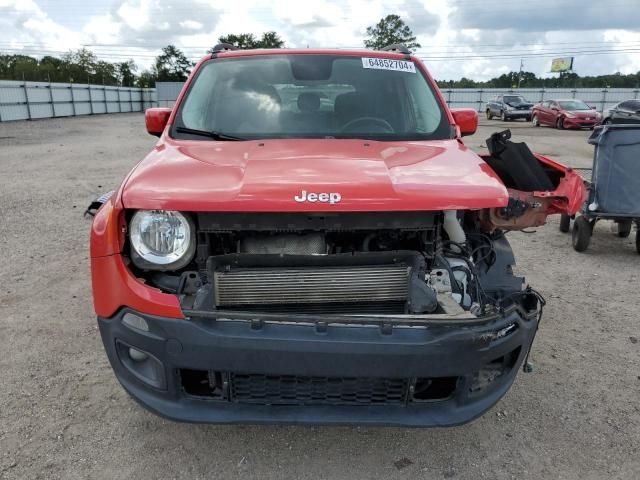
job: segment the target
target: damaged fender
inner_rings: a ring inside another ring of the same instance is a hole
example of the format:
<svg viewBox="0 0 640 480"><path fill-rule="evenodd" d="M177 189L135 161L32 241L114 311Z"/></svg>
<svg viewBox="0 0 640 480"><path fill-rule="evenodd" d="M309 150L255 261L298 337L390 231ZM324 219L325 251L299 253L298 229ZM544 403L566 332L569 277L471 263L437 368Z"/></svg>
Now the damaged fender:
<svg viewBox="0 0 640 480"><path fill-rule="evenodd" d="M486 209L482 212L481 217L485 230L492 231L496 229L509 230L516 230L545 225L547 216L555 214L575 215L580 209L586 197L586 190L583 178L572 169L541 155L532 153L525 143L515 143L510 141L510 131L506 131L493 134L486 142L491 155L483 157L505 184L509 193L508 206Z"/></svg>

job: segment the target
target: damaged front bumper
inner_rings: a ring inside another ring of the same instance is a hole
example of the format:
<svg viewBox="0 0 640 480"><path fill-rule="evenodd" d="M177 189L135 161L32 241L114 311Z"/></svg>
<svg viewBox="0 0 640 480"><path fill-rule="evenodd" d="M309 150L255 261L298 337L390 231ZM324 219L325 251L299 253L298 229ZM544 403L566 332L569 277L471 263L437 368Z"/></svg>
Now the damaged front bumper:
<svg viewBox="0 0 640 480"><path fill-rule="evenodd" d="M173 420L203 423L255 423L400 425L417 427L457 425L470 421L484 413L508 391L532 344L538 325L539 304L530 302L528 310L519 306L473 321L443 322L417 319L407 322L396 318L362 316L324 321L327 317L271 314L262 319L259 313L185 312L187 320L151 316L124 308L111 318L98 318L100 331L109 359L118 379L130 395L151 411Z"/></svg>

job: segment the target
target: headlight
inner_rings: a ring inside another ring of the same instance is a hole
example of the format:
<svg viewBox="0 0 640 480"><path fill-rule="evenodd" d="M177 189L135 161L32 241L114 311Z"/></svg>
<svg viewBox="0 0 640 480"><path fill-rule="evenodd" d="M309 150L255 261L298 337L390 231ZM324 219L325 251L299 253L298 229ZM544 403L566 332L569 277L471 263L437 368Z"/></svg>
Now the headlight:
<svg viewBox="0 0 640 480"><path fill-rule="evenodd" d="M135 213L130 223L130 238L132 249L132 260L139 268L157 270L176 270L185 266L192 260L195 251L194 230L192 223L187 217L176 211L148 210L142 210Z"/></svg>
<svg viewBox="0 0 640 480"><path fill-rule="evenodd" d="M567 118L574 118L575 116L574 114L570 113L567 112L565 115Z"/></svg>

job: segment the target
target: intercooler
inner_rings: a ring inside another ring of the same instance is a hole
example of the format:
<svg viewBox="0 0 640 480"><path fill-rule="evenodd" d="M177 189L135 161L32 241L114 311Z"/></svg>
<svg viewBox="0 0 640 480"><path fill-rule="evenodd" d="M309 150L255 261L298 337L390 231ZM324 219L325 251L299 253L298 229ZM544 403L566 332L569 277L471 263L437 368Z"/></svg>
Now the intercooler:
<svg viewBox="0 0 640 480"><path fill-rule="evenodd" d="M221 309L280 311L350 313L367 312L386 312L403 313L407 302L413 265L402 256L364 254L358 255L327 255L323 256L305 255L252 255L238 254L211 258L210 263L215 307Z"/></svg>

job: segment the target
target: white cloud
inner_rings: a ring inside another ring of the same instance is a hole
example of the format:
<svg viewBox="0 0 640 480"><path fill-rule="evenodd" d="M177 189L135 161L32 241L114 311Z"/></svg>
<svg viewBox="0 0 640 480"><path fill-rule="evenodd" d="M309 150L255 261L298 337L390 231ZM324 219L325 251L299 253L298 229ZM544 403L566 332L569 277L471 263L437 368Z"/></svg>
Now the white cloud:
<svg viewBox="0 0 640 480"><path fill-rule="evenodd" d="M55 22L32 0L0 0L0 48L12 48L17 49L26 44L32 42L34 46L46 47L57 50L65 50L77 46L82 35Z"/></svg>
<svg viewBox="0 0 640 480"><path fill-rule="evenodd" d="M193 30L195 31L200 30L203 28L203 24L197 21L193 20L186 20L179 23L179 25L183 28L189 30Z"/></svg>

